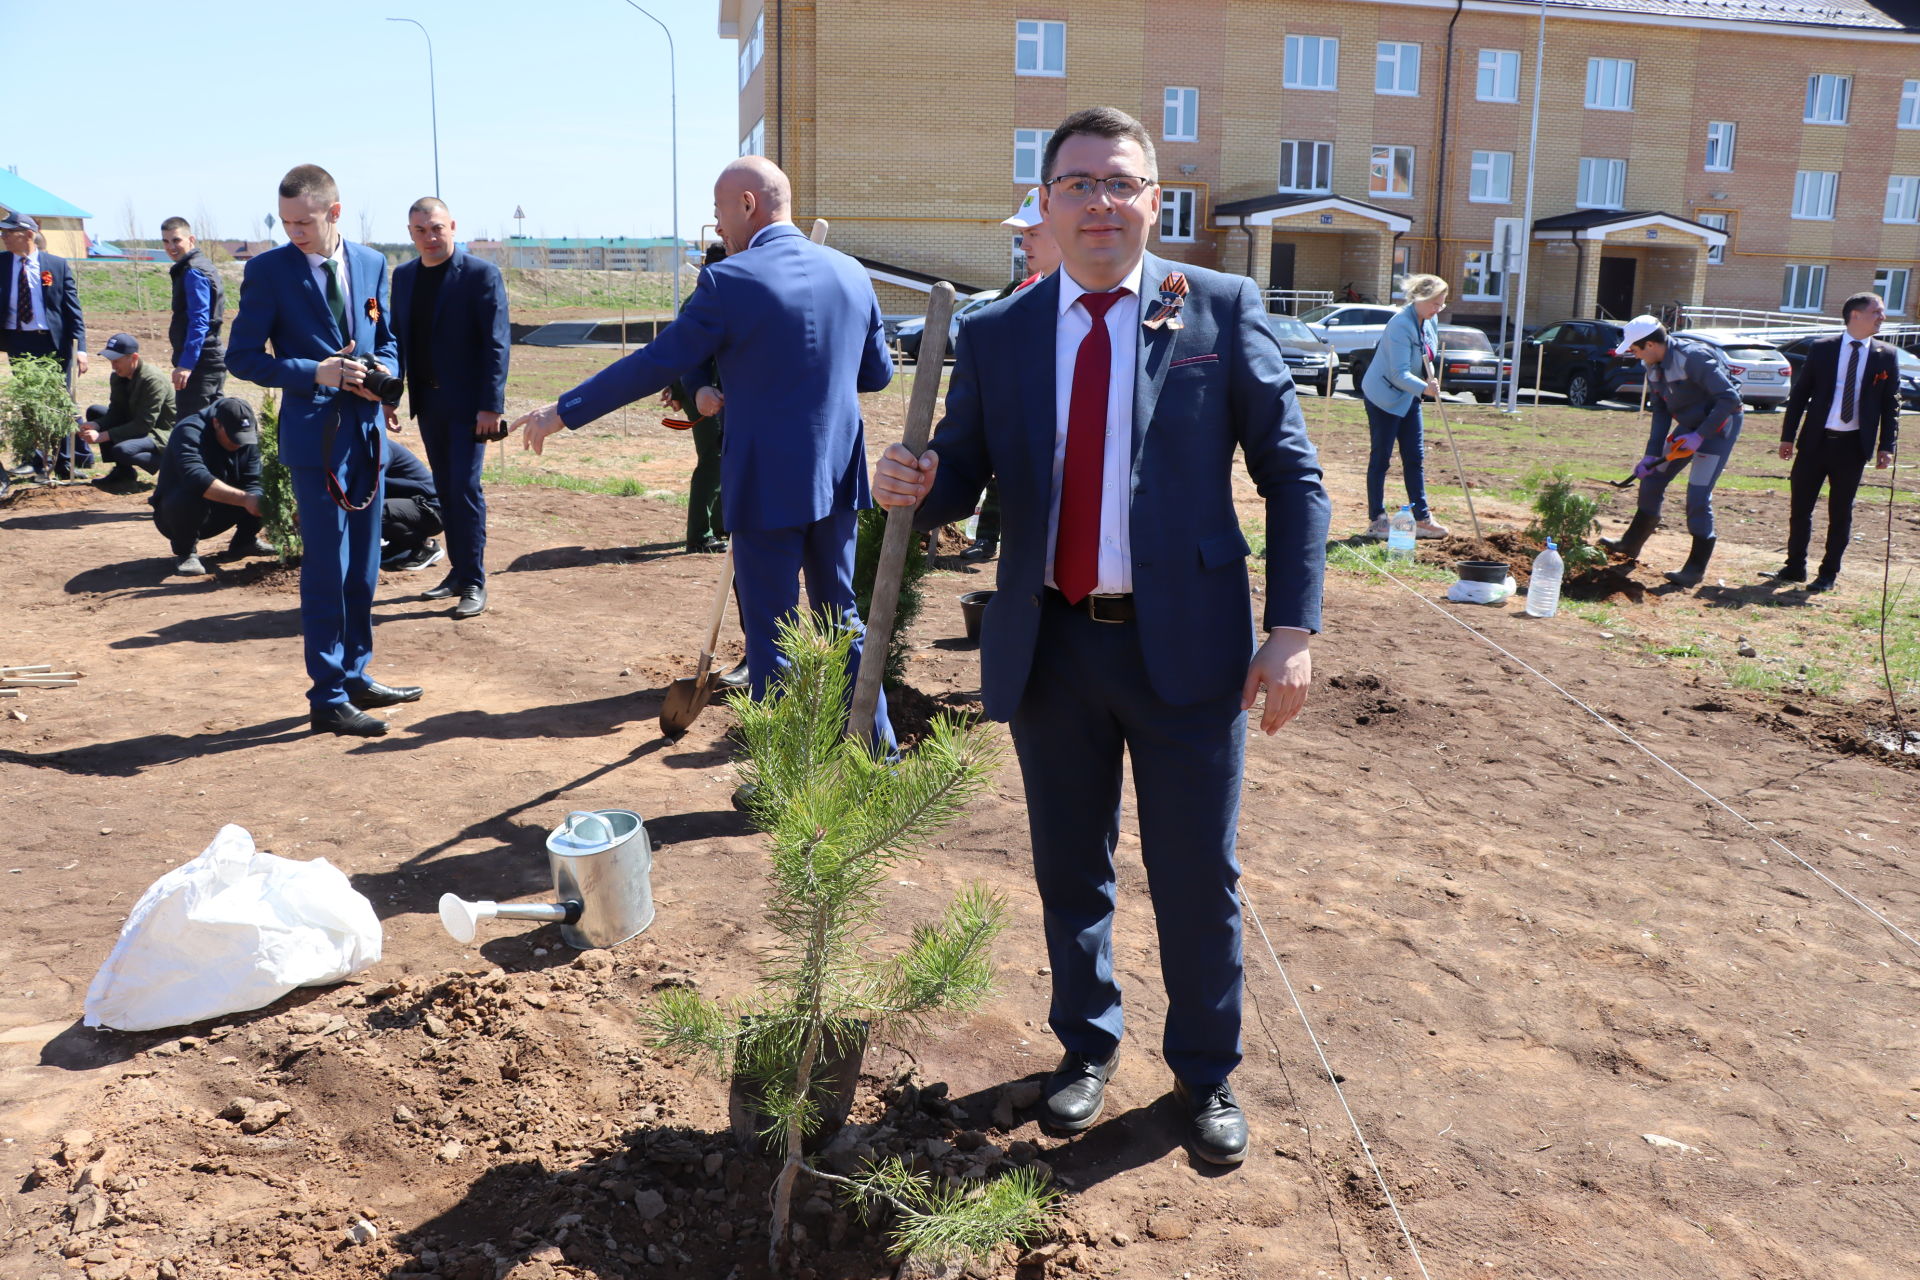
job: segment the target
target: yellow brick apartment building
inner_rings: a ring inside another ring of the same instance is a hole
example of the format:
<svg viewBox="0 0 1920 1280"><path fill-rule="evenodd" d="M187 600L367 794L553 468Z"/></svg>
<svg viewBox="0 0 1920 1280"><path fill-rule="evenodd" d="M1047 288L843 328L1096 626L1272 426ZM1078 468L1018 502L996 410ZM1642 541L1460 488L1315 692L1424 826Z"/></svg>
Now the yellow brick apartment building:
<svg viewBox="0 0 1920 1280"><path fill-rule="evenodd" d="M1907 0L1346 0L967 0L719 0L718 35L739 45L740 150L772 157L794 177L798 218L830 217L835 244L867 262L888 311L918 308L912 292L942 277L976 289L1001 285L1019 269L1018 242L1000 222L1038 179L1041 147L1057 121L1084 105L1116 105L1141 118L1155 138L1165 201L1154 253L1252 277L1264 288L1387 297L1400 273L1432 270L1454 283L1454 316L1495 318L1508 288L1495 238L1530 238L1529 319L1626 314L1673 304L1832 314L1849 292L1877 286L1896 315L1920 315L1913 279L1920 252L1920 3ZM1537 64L1541 77L1532 228L1523 218ZM1543 6L1545 59L1535 56Z"/></svg>

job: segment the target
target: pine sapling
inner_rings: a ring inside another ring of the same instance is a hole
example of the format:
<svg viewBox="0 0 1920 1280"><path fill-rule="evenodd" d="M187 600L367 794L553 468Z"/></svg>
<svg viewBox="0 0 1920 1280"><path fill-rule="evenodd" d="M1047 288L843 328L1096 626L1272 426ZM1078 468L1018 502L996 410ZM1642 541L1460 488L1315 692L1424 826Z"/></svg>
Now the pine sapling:
<svg viewBox="0 0 1920 1280"><path fill-rule="evenodd" d="M10 363L11 376L0 388L0 431L17 463L24 464L36 451L51 456L75 426L76 410L58 360L50 356L14 358Z"/></svg>
<svg viewBox="0 0 1920 1280"><path fill-rule="evenodd" d="M296 562L302 553L302 540L298 529L297 508L289 470L281 461L278 446L278 421L276 405L272 393L263 396L258 418L262 492L261 511L263 530L284 565Z"/></svg>

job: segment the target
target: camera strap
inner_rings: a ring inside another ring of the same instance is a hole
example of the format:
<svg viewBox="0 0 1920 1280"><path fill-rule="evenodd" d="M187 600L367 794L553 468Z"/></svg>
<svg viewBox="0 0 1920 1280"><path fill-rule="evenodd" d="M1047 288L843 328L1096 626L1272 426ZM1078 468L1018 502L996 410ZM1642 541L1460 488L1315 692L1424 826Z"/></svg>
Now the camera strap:
<svg viewBox="0 0 1920 1280"><path fill-rule="evenodd" d="M380 487L380 478L385 468L380 438L376 435L364 437L367 446L366 459L371 469L372 479L365 497L356 502L343 485L341 476L337 475L331 462L334 441L337 435L342 414L336 407L323 432L322 455L328 492L338 507L349 513L363 510L371 504ZM346 460L347 484L351 484L354 457L350 454Z"/></svg>

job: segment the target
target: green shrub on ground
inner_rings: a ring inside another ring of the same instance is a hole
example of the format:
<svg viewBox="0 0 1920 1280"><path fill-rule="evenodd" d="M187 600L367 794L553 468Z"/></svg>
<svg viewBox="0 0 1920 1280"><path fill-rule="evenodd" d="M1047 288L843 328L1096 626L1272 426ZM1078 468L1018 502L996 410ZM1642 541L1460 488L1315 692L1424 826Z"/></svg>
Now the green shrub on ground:
<svg viewBox="0 0 1920 1280"><path fill-rule="evenodd" d="M1569 571L1604 564L1607 559L1606 552L1586 540L1598 531L1597 515L1602 503L1578 489L1576 478L1568 469L1556 467L1534 467L1523 480L1524 489L1533 495L1535 518L1526 531L1527 535L1544 545L1547 539L1553 539Z"/></svg>
<svg viewBox="0 0 1920 1280"><path fill-rule="evenodd" d="M74 430L76 415L74 402L69 394L60 365L54 357L21 357L10 362L11 376L0 388L0 431L16 462L24 465L35 450L51 454L55 445Z"/></svg>
<svg viewBox="0 0 1920 1280"><path fill-rule="evenodd" d="M260 442L262 494L261 512L265 535L278 553L283 563L294 563L301 555L302 543L298 528L296 504L289 471L279 458L277 408L272 393L263 396L258 416Z"/></svg>

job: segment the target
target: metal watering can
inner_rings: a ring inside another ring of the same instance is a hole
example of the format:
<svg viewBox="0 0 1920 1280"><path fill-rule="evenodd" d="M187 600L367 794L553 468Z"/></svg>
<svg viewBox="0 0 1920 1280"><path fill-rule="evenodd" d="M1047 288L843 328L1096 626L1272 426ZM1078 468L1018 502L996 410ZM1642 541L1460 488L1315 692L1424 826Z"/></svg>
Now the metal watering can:
<svg viewBox="0 0 1920 1280"><path fill-rule="evenodd" d="M652 923L655 912L650 883L652 849L640 815L626 810L573 811L545 843L558 902L522 904L468 901L448 892L439 899L439 917L447 933L463 944L473 942L481 919L500 918L558 922L564 942L581 950L612 947L641 933Z"/></svg>

